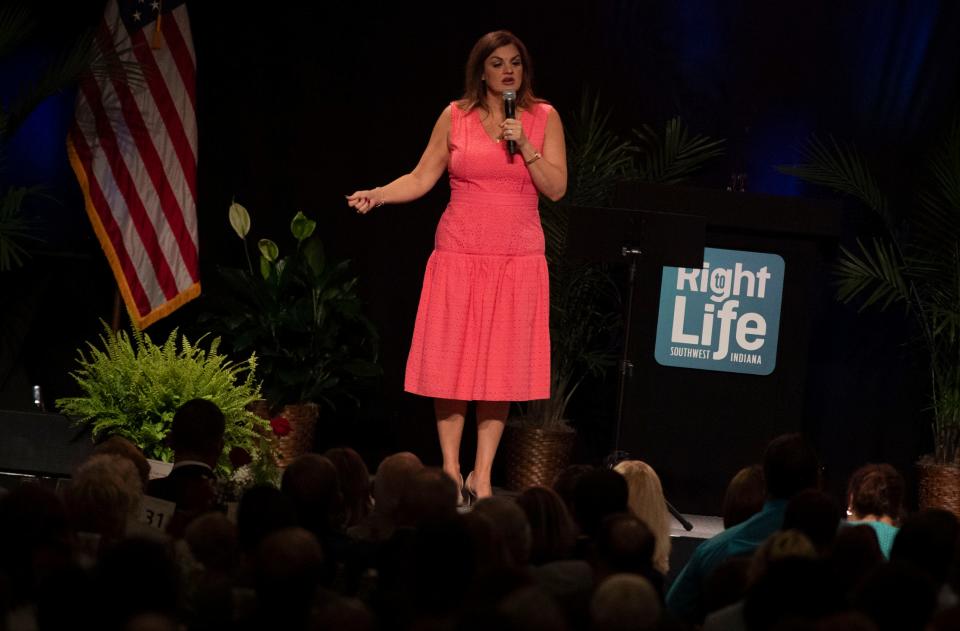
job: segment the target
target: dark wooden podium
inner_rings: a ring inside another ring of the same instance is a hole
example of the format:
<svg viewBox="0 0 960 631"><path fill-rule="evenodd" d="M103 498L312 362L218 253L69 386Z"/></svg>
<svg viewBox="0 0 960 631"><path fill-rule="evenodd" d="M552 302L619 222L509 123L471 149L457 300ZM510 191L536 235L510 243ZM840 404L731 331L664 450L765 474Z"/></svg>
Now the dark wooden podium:
<svg viewBox="0 0 960 631"><path fill-rule="evenodd" d="M613 207L704 217L706 247L776 254L785 260L776 367L769 376L662 366L654 358L662 264L641 255L635 292L630 347L626 351L635 368L626 383L619 446L633 457L648 462L658 472L671 502L682 512L719 515L725 486L740 467L759 462L764 445L775 435L804 429L805 384L808 378L808 357L817 351L817 341L811 338L812 326L823 300L831 300L830 271L842 223L839 204L807 199L624 182L616 192Z"/></svg>

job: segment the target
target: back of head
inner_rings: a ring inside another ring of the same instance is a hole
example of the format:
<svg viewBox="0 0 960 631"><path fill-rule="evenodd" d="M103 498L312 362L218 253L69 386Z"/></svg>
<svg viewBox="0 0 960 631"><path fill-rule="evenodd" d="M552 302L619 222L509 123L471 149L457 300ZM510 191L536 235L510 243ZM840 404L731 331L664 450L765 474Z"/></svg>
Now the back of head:
<svg viewBox="0 0 960 631"><path fill-rule="evenodd" d="M887 517L894 521L899 521L902 512L905 487L903 476L890 464L871 464L862 467L852 475L848 489L849 508L855 518L872 516L876 518Z"/></svg>
<svg viewBox="0 0 960 631"><path fill-rule="evenodd" d="M74 527L78 531L95 532L107 537L121 537L125 532L128 521L136 515L143 497L143 489L139 473L134 465L128 458L116 455L94 455L78 467L65 493L65 502Z"/></svg>
<svg viewBox="0 0 960 631"><path fill-rule="evenodd" d="M404 526L417 526L425 522L450 520L456 515L457 497L459 493L455 482L440 469L430 467L416 472L402 492L399 518Z"/></svg>
<svg viewBox="0 0 960 631"><path fill-rule="evenodd" d="M110 454L122 456L128 458L136 467L144 488L149 480L150 467L149 463L140 448L139 448L130 441L120 436L112 436L97 445L94 449L93 453L98 455L103 454Z"/></svg>
<svg viewBox="0 0 960 631"><path fill-rule="evenodd" d="M763 457L763 470L768 495L774 499L788 500L801 491L808 488L816 488L819 484L819 465L815 452L808 442L798 433L782 435L772 440L766 448Z"/></svg>
<svg viewBox="0 0 960 631"><path fill-rule="evenodd" d="M603 520L596 538L597 572L600 574L626 572L649 575L652 567L655 547L655 536L646 524L629 513L610 514Z"/></svg>
<svg viewBox="0 0 960 631"><path fill-rule="evenodd" d="M830 568L832 577L838 588L842 593L847 594L868 574L885 560L876 533L869 525L852 525L841 528L838 532L827 560Z"/></svg>
<svg viewBox="0 0 960 631"><path fill-rule="evenodd" d="M583 534L590 536L595 536L602 520L608 515L627 511L628 488L625 478L615 471L608 469L593 469L580 476L575 489L574 512L575 518Z"/></svg>
<svg viewBox="0 0 960 631"><path fill-rule="evenodd" d="M960 529L957 517L950 512L940 509L925 509L905 519L894 541L889 560L907 563L926 573L939 585L947 580L954 555Z"/></svg>
<svg viewBox="0 0 960 631"><path fill-rule="evenodd" d="M832 543L836 535L841 519L841 511L839 506L832 496L816 489L807 489L795 495L789 502L786 509L783 526L784 530L795 529L805 534L819 551L825 551Z"/></svg>
<svg viewBox="0 0 960 631"><path fill-rule="evenodd" d="M321 546L314 535L305 529L293 527L280 529L266 536L257 548L255 573L257 596L264 608L276 615L291 610L298 615L305 614L323 575L324 554Z"/></svg>
<svg viewBox="0 0 960 631"><path fill-rule="evenodd" d="M614 574L606 579L596 588L590 604L591 629L598 631L634 631L656 628L661 612L660 599L655 589L647 579L633 574Z"/></svg>
<svg viewBox="0 0 960 631"><path fill-rule="evenodd" d="M369 513L372 505L370 475L365 463L360 455L354 450L348 447L340 447L327 450L323 455L333 463L337 471L340 491L343 503L343 524L345 528L355 525Z"/></svg>
<svg viewBox="0 0 960 631"><path fill-rule="evenodd" d="M532 540L530 525L523 510L514 500L501 497L490 497L479 500L474 507L474 512L487 516L498 531L507 548L511 562L518 567L525 567L530 559L531 546Z"/></svg>
<svg viewBox="0 0 960 631"><path fill-rule="evenodd" d="M526 515L531 533L530 563L537 565L565 558L571 551L574 543L575 531L572 519L563 501L557 493L546 487L535 486L526 489L517 497L517 503Z"/></svg>
<svg viewBox="0 0 960 631"><path fill-rule="evenodd" d="M338 473L333 463L325 457L312 453L297 457L287 468L282 475L281 491L291 502L295 510L300 525L317 534L329 531L335 527L341 509L342 497L340 493Z"/></svg>
<svg viewBox="0 0 960 631"><path fill-rule="evenodd" d="M867 615L877 626L880 631L920 631L925 628L937 606L937 589L933 581L925 574L911 565L891 560L890 563L881 564L867 576L854 595L853 608Z"/></svg>
<svg viewBox="0 0 960 631"><path fill-rule="evenodd" d="M242 497L237 512L237 525L239 542L242 550L249 552L255 550L262 540L272 532L297 525L296 514L290 500L274 487L267 485L260 485L247 490Z"/></svg>
<svg viewBox="0 0 960 631"><path fill-rule="evenodd" d="M387 515L394 515L399 505L402 493L417 472L424 468L422 463L417 456L409 452L400 452L387 457L378 466L373 487L373 495L375 502L375 510L378 514Z"/></svg>
<svg viewBox="0 0 960 631"><path fill-rule="evenodd" d="M497 607L497 615L499 624L495 627L509 631L564 631L568 626L566 619L555 598L538 586L526 586L513 591L501 600Z"/></svg>
<svg viewBox="0 0 960 631"><path fill-rule="evenodd" d="M123 540L105 552L98 565L96 592L107 595L108 606L103 608L105 617L113 621L123 621L139 613L152 612L175 615L180 584L180 574L169 547L159 542L132 538ZM104 628L120 625L104 624Z"/></svg>
<svg viewBox="0 0 960 631"><path fill-rule="evenodd" d="M239 542L237 528L226 516L218 512L211 512L203 515L194 520L187 526L184 537L194 558L205 566L207 570L217 571L227 573L233 568L239 549Z"/></svg>
<svg viewBox="0 0 960 631"><path fill-rule="evenodd" d="M575 516L575 497L577 484L582 476L587 473L595 470L596 468L590 465L582 464L574 464L566 467L558 474L552 484L552 488L561 498L564 502L571 516Z"/></svg>
<svg viewBox="0 0 960 631"><path fill-rule="evenodd" d="M724 496L722 513L724 528L729 528L745 521L761 510L766 498L767 492L763 476L763 467L757 464L746 467L737 472L728 485Z"/></svg>
<svg viewBox="0 0 960 631"><path fill-rule="evenodd" d="M764 574L750 588L744 602L743 615L747 630L788 629L793 628L810 629L819 618L841 611L845 605L841 596L833 592L825 566L819 559L790 556L772 561Z"/></svg>
<svg viewBox="0 0 960 631"><path fill-rule="evenodd" d="M193 399L180 406L174 416L171 429L171 442L177 459L197 458L202 457L210 464L209 460L216 461L222 449L226 421L223 413L217 405L205 399Z"/></svg>
<svg viewBox="0 0 960 631"><path fill-rule="evenodd" d="M806 558L813 559L817 557L817 553L813 544L805 534L797 530L783 530L775 533L766 539L754 553L751 560L751 565L748 572L748 582L752 584L762 578L772 564L784 559L799 558Z"/></svg>
<svg viewBox="0 0 960 631"><path fill-rule="evenodd" d="M655 536L656 544L654 555L655 567L665 575L669 569L669 559L671 547L669 517L660 480L653 468L643 461L632 460L619 462L614 469L626 479L628 487L628 506L631 512L648 526Z"/></svg>

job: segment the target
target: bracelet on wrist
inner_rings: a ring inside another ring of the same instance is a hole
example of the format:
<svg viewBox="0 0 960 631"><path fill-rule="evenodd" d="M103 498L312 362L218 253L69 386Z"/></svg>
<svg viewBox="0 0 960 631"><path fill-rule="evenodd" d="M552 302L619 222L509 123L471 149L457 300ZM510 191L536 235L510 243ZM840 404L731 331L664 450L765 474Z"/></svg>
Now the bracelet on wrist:
<svg viewBox="0 0 960 631"><path fill-rule="evenodd" d="M533 156L529 159L524 161L527 166L528 166L532 164L538 160L542 158L542 154L539 152L535 152Z"/></svg>

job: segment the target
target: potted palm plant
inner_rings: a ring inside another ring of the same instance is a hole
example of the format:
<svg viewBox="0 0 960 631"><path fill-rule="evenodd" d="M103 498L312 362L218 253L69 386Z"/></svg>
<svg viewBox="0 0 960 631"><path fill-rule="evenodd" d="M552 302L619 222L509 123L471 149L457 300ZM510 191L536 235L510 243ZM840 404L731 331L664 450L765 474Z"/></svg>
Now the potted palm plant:
<svg viewBox="0 0 960 631"><path fill-rule="evenodd" d="M631 178L653 183L675 184L683 181L706 161L722 153L722 141L690 134L678 117L668 121L663 137L647 125L634 132L635 140L624 140L610 129L610 113L602 111L598 97L590 98L585 94L580 108L567 127L568 159L568 193L560 204L541 199L541 217L546 240L546 255L550 271L551 319L551 398L526 404L508 426L504 438L503 460L506 468L506 487L517 490L538 484L550 484L558 472L568 464L576 436L567 418L568 405L587 376L602 376L618 362L618 335L622 324L619 289L607 266L573 261L565 256L571 206L602 206L608 203L616 183Z"/></svg>
<svg viewBox="0 0 960 631"><path fill-rule="evenodd" d="M221 336L235 354L257 353L265 400L252 408L269 420L278 445L278 460L282 468L298 455L313 448L315 426L320 407L331 410L344 401L357 401L353 393L362 380L379 374L376 330L364 315L356 287L358 279L348 271L349 261L328 261L314 222L299 211L289 224L294 246L283 257L276 242L264 238L257 241L258 262L254 266L248 241L252 219L244 206L234 202L228 211L231 226L243 243L247 268L219 267L217 281L206 299L207 310L198 320Z"/></svg>
<svg viewBox="0 0 960 631"><path fill-rule="evenodd" d="M929 375L929 395L934 451L919 460L919 506L945 508L960 516L960 121L958 117L931 156L925 182L913 193L908 212L896 212L856 148L813 138L804 149L804 163L779 170L857 199L881 220L882 235L858 240L855 249L842 248L837 268L838 298L844 302L859 301L861 309L902 305L915 323L914 349L925 356Z"/></svg>

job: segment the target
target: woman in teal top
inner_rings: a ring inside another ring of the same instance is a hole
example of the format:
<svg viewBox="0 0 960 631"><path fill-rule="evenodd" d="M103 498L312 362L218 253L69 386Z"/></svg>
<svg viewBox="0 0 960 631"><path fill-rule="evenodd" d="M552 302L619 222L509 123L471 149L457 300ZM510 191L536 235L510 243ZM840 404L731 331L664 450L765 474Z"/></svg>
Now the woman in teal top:
<svg viewBox="0 0 960 631"><path fill-rule="evenodd" d="M889 558L894 539L899 529L905 484L902 476L895 468L888 464L868 464L857 470L851 477L848 487L848 525L869 525L876 533L880 548L885 558Z"/></svg>

